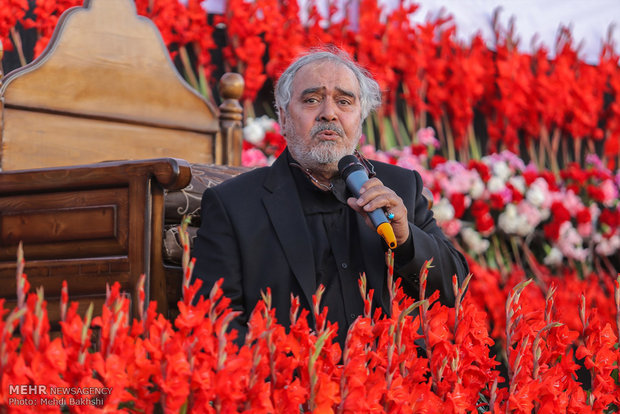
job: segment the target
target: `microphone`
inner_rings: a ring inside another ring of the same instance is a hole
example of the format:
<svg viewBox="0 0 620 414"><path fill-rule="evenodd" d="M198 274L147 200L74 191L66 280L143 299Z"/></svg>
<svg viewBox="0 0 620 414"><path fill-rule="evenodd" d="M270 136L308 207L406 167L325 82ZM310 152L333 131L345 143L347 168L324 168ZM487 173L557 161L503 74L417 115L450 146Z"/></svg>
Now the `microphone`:
<svg viewBox="0 0 620 414"><path fill-rule="evenodd" d="M346 155L339 160L338 169L343 179L346 183L347 188L354 194L357 199L360 195L359 192L362 186L369 178L365 168L354 155ZM377 209L367 213L378 234L382 237L390 248L393 249L397 246L395 235L392 227L382 209Z"/></svg>

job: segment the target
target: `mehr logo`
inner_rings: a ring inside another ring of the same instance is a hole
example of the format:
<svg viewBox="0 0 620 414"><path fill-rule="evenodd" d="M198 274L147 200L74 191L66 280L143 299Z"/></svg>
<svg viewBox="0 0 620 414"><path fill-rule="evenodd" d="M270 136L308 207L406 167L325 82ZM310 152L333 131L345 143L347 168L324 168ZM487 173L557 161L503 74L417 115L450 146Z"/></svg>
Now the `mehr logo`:
<svg viewBox="0 0 620 414"><path fill-rule="evenodd" d="M47 386L39 384L40 385L13 385L9 384L9 393L13 395L47 395Z"/></svg>

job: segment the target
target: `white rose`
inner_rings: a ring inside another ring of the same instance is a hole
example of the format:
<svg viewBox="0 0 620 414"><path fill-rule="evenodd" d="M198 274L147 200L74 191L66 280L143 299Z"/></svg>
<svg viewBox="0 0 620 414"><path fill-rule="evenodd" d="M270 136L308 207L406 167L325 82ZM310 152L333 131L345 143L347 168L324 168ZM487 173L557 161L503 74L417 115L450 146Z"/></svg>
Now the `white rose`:
<svg viewBox="0 0 620 414"><path fill-rule="evenodd" d="M526 187L524 178L521 176L514 176L509 179L510 184L521 193L523 194L525 191Z"/></svg>
<svg viewBox="0 0 620 414"><path fill-rule="evenodd" d="M472 183L469 193L472 198L472 199L477 200L475 199L480 199L484 193L485 189L485 185L483 181L479 178L475 180Z"/></svg>
<svg viewBox="0 0 620 414"><path fill-rule="evenodd" d="M260 144L263 140L265 136L265 130L261 126L259 122L255 122L255 120L250 117L247 121L246 125L243 129L243 136L246 141L254 145Z"/></svg>
<svg viewBox="0 0 620 414"><path fill-rule="evenodd" d="M468 227L466 227L461 230L461 235L465 243L466 243L470 250L477 254L485 253L484 252L489 249L490 243L488 240L482 238L478 232Z"/></svg>
<svg viewBox="0 0 620 414"><path fill-rule="evenodd" d="M538 183L538 178L527 191L525 196L528 201L533 205L537 207L541 207L545 201L545 197L546 191L539 185L534 185Z"/></svg>
<svg viewBox="0 0 620 414"><path fill-rule="evenodd" d="M499 215L498 222L498 227L508 234L513 234L517 233L518 228L520 224L519 215L518 215L516 206L513 204L508 204L505 208L503 212Z"/></svg>
<svg viewBox="0 0 620 414"><path fill-rule="evenodd" d="M495 177L490 178L487 184L487 187L491 193L497 193L503 191L505 188L505 182L502 178L493 176Z"/></svg>
<svg viewBox="0 0 620 414"><path fill-rule="evenodd" d="M502 180L502 182L506 182L512 173L511 169L505 161L497 161L493 163L492 164L492 171L495 176Z"/></svg>
<svg viewBox="0 0 620 414"><path fill-rule="evenodd" d="M432 209L435 217L437 221L447 221L453 219L455 212L453 207L451 203L445 198L441 198L439 202L434 204Z"/></svg>
<svg viewBox="0 0 620 414"><path fill-rule="evenodd" d="M255 120L260 126L263 130L264 131L269 131L274 130L276 122L275 120L271 118L266 115L263 115Z"/></svg>

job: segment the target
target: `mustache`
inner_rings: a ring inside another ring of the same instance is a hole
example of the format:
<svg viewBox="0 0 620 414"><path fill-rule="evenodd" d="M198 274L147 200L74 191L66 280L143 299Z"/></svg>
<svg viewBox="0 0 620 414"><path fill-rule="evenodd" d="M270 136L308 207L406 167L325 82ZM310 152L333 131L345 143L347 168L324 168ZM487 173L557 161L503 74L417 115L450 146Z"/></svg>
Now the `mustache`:
<svg viewBox="0 0 620 414"><path fill-rule="evenodd" d="M332 131L341 137L344 136L344 131L340 126L335 123L331 122L323 122L321 123L315 124L312 128L310 132L311 136L313 136L323 131L329 130Z"/></svg>

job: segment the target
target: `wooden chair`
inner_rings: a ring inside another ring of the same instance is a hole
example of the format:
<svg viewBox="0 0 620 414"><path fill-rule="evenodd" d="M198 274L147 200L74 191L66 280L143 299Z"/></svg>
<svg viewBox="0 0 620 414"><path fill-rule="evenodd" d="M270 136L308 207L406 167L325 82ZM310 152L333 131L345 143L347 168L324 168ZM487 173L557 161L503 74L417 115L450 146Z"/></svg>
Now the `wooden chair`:
<svg viewBox="0 0 620 414"><path fill-rule="evenodd" d="M58 320L58 301L62 279L67 280L71 299L78 300L83 309L93 300L98 310L105 297L106 285L118 281L133 300L132 309L137 312L137 282L142 273L147 274L147 299L158 301L160 311L166 312L171 299L166 292L179 292L169 284L178 284L179 271L163 270L162 243L166 193L185 188L191 181L191 163L239 165L241 158L241 129L242 111L238 101L243 91L243 81L239 74L225 74L218 84L223 103L216 109L185 83L174 67L159 33L151 21L137 15L132 0L86 0L84 7L72 8L62 15L49 45L40 57L31 63L4 76L0 87L2 122L0 134L0 296L12 301L16 299L15 267L17 244L23 242L28 278L33 287L44 286L52 323Z"/></svg>
<svg viewBox="0 0 620 414"><path fill-rule="evenodd" d="M243 91L243 79L237 74L227 74L222 78L221 91L224 101L220 107L221 115L218 121L218 111L189 86L177 72L155 25L149 20L136 14L135 5L131 0L87 0L84 7L71 8L62 15L48 47L35 61L8 74L1 85L3 123L1 133L0 167L3 171L84 164L101 161L168 157L181 158L193 163L240 164L242 110L237 100Z"/></svg>

